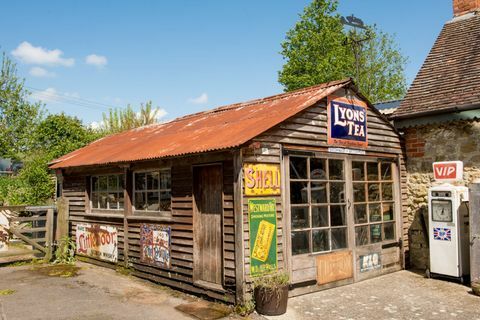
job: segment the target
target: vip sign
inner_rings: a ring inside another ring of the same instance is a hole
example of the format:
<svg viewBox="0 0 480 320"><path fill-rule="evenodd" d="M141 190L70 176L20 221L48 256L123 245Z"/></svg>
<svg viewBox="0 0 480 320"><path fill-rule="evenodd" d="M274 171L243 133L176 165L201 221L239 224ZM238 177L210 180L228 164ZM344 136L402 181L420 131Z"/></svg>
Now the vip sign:
<svg viewBox="0 0 480 320"><path fill-rule="evenodd" d="M273 164L253 164L245 163L243 169L244 173L244 177L245 195L249 196L266 195L281 195L280 172L280 166Z"/></svg>
<svg viewBox="0 0 480 320"><path fill-rule="evenodd" d="M463 162L459 161L450 161L446 162L434 162L433 165L434 177L436 181L458 181L462 180L463 176Z"/></svg>
<svg viewBox="0 0 480 320"><path fill-rule="evenodd" d="M363 101L356 99L349 99L341 97L329 97L328 100L327 110L328 118L328 144L333 145L341 146L366 148L368 146L367 129L367 106Z"/></svg>

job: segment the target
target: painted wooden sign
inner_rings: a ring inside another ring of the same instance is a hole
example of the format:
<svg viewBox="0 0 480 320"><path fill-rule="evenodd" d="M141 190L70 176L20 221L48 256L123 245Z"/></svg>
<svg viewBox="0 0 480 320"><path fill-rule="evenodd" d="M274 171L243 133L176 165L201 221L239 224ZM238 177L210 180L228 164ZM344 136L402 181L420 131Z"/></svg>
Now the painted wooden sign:
<svg viewBox="0 0 480 320"><path fill-rule="evenodd" d="M76 227L76 253L112 262L117 262L118 258L117 228L112 226L95 224L78 224Z"/></svg>
<svg viewBox="0 0 480 320"><path fill-rule="evenodd" d="M155 265L166 268L170 268L171 259L170 250L170 243L171 227L163 225L142 224L140 230L141 262Z"/></svg>
<svg viewBox="0 0 480 320"><path fill-rule="evenodd" d="M352 251L340 251L327 254L316 256L317 276L317 283L320 285L353 277L353 268Z"/></svg>
<svg viewBox="0 0 480 320"><path fill-rule="evenodd" d="M434 179L437 181L461 181L463 178L463 161L447 161L445 162L433 162Z"/></svg>
<svg viewBox="0 0 480 320"><path fill-rule="evenodd" d="M349 99L342 97L329 96L328 99L327 111L328 119L328 144L338 146L355 147L366 148L368 145L367 122L367 106L365 102L357 99Z"/></svg>
<svg viewBox="0 0 480 320"><path fill-rule="evenodd" d="M245 195L250 196L281 195L281 177L280 166L276 164L253 164L245 163L243 169L244 177Z"/></svg>
<svg viewBox="0 0 480 320"><path fill-rule="evenodd" d="M371 253L367 255L361 255L360 258L360 272L364 272L369 271L380 269L382 265L381 264L380 254L378 253Z"/></svg>
<svg viewBox="0 0 480 320"><path fill-rule="evenodd" d="M277 233L276 208L276 199L249 199L248 202L250 241L250 272L251 276L257 276L275 271L277 270L277 241L276 237Z"/></svg>

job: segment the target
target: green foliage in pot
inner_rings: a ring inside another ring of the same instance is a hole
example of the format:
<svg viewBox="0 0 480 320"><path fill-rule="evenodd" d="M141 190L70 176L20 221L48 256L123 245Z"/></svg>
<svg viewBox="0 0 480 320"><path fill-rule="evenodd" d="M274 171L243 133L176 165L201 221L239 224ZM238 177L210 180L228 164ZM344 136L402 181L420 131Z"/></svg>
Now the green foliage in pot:
<svg viewBox="0 0 480 320"><path fill-rule="evenodd" d="M275 297L279 301L282 293L283 288L289 283L289 275L284 272L280 272L272 274L267 275L257 278L255 278L253 282L255 290L258 290L261 297L264 301L271 299L271 297Z"/></svg>

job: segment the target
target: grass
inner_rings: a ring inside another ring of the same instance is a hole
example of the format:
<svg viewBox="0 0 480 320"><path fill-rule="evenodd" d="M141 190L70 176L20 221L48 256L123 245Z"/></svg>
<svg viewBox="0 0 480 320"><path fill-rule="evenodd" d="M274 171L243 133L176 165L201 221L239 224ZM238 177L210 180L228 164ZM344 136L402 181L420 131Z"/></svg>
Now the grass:
<svg viewBox="0 0 480 320"><path fill-rule="evenodd" d="M5 290L0 290L0 296L5 296L13 294L16 291L12 289L3 289Z"/></svg>
<svg viewBox="0 0 480 320"><path fill-rule="evenodd" d="M31 269L43 275L54 277L57 277L68 278L77 276L80 269L81 268L71 264L57 264L53 265L35 266Z"/></svg>

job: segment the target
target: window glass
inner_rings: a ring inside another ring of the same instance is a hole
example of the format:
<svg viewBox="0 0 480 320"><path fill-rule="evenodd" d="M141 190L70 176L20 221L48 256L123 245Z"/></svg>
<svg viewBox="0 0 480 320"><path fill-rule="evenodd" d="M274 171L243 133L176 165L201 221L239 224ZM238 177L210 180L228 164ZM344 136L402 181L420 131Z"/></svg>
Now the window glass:
<svg viewBox="0 0 480 320"><path fill-rule="evenodd" d="M329 166L329 179L332 180L343 180L343 165L344 161L342 160L338 160L330 159L328 160Z"/></svg>
<svg viewBox="0 0 480 320"><path fill-rule="evenodd" d="M347 242L346 223L346 218L344 168L344 160L308 157L300 157L290 156L290 191L292 243L292 255L316 252L326 252L347 247ZM336 227L332 234L332 227Z"/></svg>
<svg viewBox="0 0 480 320"><path fill-rule="evenodd" d="M356 246L361 246L384 241L391 241L395 239L395 206L393 194L394 189L392 172L394 165L390 162L362 162L352 162L353 174L361 175L361 169L364 165L367 169L367 174L366 195L362 190L363 183L353 183L354 203L355 241Z"/></svg>
<svg viewBox="0 0 480 320"><path fill-rule="evenodd" d="M392 200L393 198L393 184L391 183L382 183L382 200Z"/></svg>
<svg viewBox="0 0 480 320"><path fill-rule="evenodd" d="M308 203L308 183L306 182L291 182L290 185L290 200L292 204L297 204Z"/></svg>
<svg viewBox="0 0 480 320"><path fill-rule="evenodd" d="M290 157L290 178L293 179L307 179L307 158L301 157Z"/></svg>
<svg viewBox="0 0 480 320"><path fill-rule="evenodd" d="M333 228L335 229L331 229L331 234L332 250L340 249L348 247L347 246L347 229L345 228Z"/></svg>
<svg viewBox="0 0 480 320"><path fill-rule="evenodd" d="M330 203L341 203L345 202L344 185L343 181L339 183L335 182L331 182L330 185Z"/></svg>
<svg viewBox="0 0 480 320"><path fill-rule="evenodd" d="M152 212L171 211L171 171L167 169L163 170L146 172L138 172L134 174L135 187L134 192L134 205L136 211L148 211Z"/></svg>
<svg viewBox="0 0 480 320"><path fill-rule="evenodd" d="M367 162L367 177L369 181L377 181L379 180L378 173L378 163L374 162Z"/></svg>
<svg viewBox="0 0 480 320"><path fill-rule="evenodd" d="M328 207L326 206L314 206L311 208L312 212L312 227L327 227L329 226L328 213Z"/></svg>
<svg viewBox="0 0 480 320"><path fill-rule="evenodd" d="M392 180L392 174L391 170L392 164L390 163L382 163L381 166L381 180Z"/></svg>
<svg viewBox="0 0 480 320"><path fill-rule="evenodd" d="M367 205L365 204L355 204L354 207L354 214L355 224L359 224L366 223L368 222L366 208Z"/></svg>
<svg viewBox="0 0 480 320"><path fill-rule="evenodd" d="M315 180L327 180L326 165L326 159L322 159L310 158L310 179Z"/></svg>
<svg viewBox="0 0 480 320"><path fill-rule="evenodd" d="M313 252L317 252L328 251L330 250L329 237L329 229L322 229L318 230L313 230Z"/></svg>
<svg viewBox="0 0 480 320"><path fill-rule="evenodd" d="M293 207L291 211L291 224L293 229L300 229L309 228L308 207Z"/></svg>
<svg viewBox="0 0 480 320"><path fill-rule="evenodd" d="M107 175L92 176L90 180L91 184L90 201L92 209L97 209L116 210L123 209L123 185L124 175L115 174Z"/></svg>
<svg viewBox="0 0 480 320"><path fill-rule="evenodd" d="M354 181L364 181L365 179L365 175L364 162L359 162L353 161L352 164L352 177Z"/></svg>
<svg viewBox="0 0 480 320"><path fill-rule="evenodd" d="M331 205L330 208L330 218L331 226L342 226L346 225L345 214L345 206L341 205Z"/></svg>
<svg viewBox="0 0 480 320"><path fill-rule="evenodd" d="M326 203L327 201L327 183L325 182L311 182L311 202L314 203Z"/></svg>
<svg viewBox="0 0 480 320"><path fill-rule="evenodd" d="M369 237L368 232L369 228L368 225L364 225L366 226L361 226L355 227L355 241L357 246L367 245L369 242Z"/></svg>
<svg viewBox="0 0 480 320"><path fill-rule="evenodd" d="M365 202L366 197L365 196L365 184L363 183L353 183L354 202Z"/></svg>
<svg viewBox="0 0 480 320"><path fill-rule="evenodd" d="M291 239L292 237L292 255L302 254L310 252L309 240L310 236L309 235L309 231L300 231L298 232L292 232Z"/></svg>

